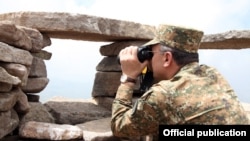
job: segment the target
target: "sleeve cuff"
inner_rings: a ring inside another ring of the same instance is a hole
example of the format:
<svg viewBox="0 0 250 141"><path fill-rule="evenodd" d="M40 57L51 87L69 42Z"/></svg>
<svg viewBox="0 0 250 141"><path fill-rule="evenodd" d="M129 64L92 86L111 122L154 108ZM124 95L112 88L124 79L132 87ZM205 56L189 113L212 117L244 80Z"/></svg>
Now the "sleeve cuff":
<svg viewBox="0 0 250 141"><path fill-rule="evenodd" d="M133 88L135 87L124 85L125 84L120 84L120 87L119 85L116 95L116 97L114 98L119 99L124 100L122 99L127 100L132 100L133 92L134 91Z"/></svg>

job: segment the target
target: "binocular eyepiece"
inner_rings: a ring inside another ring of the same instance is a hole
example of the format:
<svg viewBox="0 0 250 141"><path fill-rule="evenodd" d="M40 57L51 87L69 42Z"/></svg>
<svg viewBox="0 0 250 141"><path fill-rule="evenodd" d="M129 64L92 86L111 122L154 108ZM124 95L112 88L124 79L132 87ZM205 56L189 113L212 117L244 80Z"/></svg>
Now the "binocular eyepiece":
<svg viewBox="0 0 250 141"><path fill-rule="evenodd" d="M152 49L148 46L141 46L143 47L138 47L138 51L137 54L138 60L142 63L146 60L150 60L153 56ZM120 60L118 55L118 62L120 65Z"/></svg>

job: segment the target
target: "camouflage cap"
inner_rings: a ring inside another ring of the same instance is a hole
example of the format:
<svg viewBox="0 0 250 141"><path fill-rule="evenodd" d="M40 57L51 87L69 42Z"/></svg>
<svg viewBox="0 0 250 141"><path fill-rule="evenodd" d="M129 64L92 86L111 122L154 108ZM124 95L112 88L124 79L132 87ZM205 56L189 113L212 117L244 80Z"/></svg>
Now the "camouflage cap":
<svg viewBox="0 0 250 141"><path fill-rule="evenodd" d="M170 47L175 48L191 53L197 53L203 34L203 32L201 31L189 28L182 27L169 25L165 25L161 24L162 25L159 25L156 31L154 39L153 39L145 44L143 45L145 46L152 45L160 43L166 44L165 45Z"/></svg>

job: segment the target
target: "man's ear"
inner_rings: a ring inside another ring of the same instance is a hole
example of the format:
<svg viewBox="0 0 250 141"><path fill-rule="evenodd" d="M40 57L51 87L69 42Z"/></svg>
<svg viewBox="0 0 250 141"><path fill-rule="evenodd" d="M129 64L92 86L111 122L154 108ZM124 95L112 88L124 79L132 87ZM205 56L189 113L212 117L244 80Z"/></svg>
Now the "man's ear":
<svg viewBox="0 0 250 141"><path fill-rule="evenodd" d="M164 63L164 67L168 67L171 63L173 58L172 57L172 53L170 52L164 52L164 60L165 58Z"/></svg>

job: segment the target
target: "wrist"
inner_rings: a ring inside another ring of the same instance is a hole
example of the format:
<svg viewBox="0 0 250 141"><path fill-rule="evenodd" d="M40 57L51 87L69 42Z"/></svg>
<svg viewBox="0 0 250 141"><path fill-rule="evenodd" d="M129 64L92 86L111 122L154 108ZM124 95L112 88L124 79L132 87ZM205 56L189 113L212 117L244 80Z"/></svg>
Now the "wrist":
<svg viewBox="0 0 250 141"><path fill-rule="evenodd" d="M132 82L121 82L121 84L119 85L125 86L125 87L133 89L134 88L136 84Z"/></svg>
<svg viewBox="0 0 250 141"><path fill-rule="evenodd" d="M136 84L136 81L137 79L132 78L125 74L122 74L120 80L121 83L131 83Z"/></svg>

